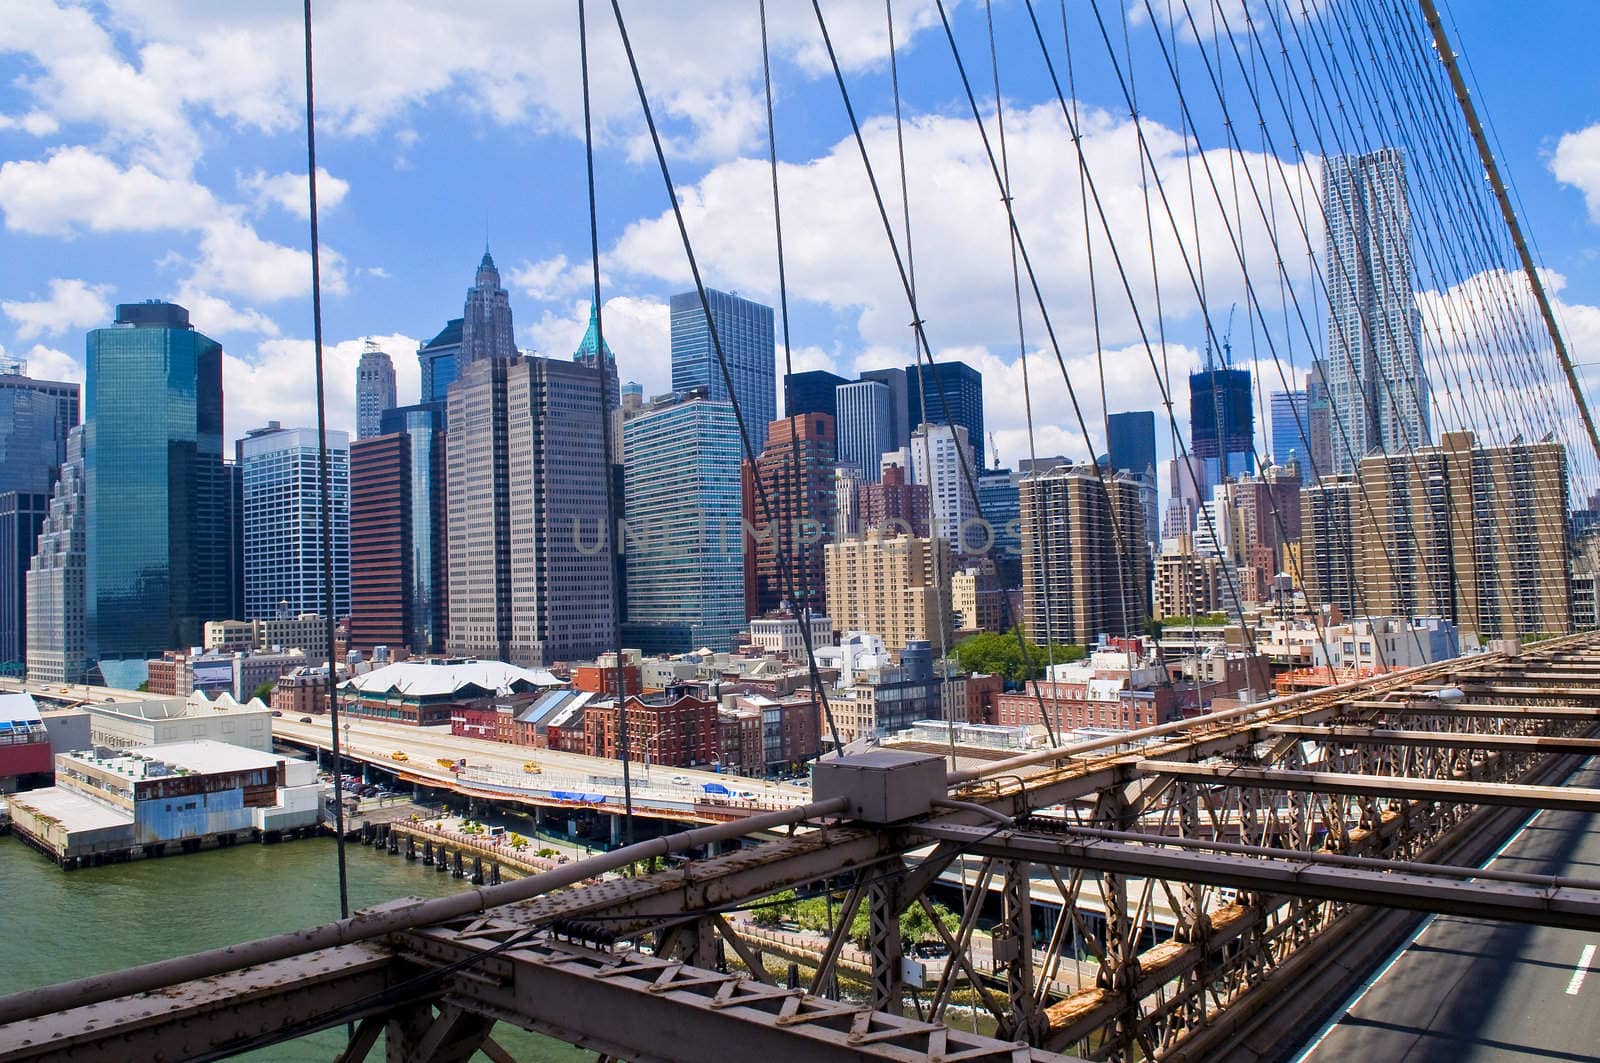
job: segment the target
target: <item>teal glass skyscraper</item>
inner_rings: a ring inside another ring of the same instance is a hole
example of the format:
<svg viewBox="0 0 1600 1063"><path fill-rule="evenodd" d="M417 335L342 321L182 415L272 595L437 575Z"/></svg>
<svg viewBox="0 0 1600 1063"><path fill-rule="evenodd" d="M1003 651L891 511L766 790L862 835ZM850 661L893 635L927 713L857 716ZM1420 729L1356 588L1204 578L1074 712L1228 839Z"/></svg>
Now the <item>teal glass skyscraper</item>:
<svg viewBox="0 0 1600 1063"><path fill-rule="evenodd" d="M742 448L731 402L707 399L701 390L662 399L624 423L624 475L627 519L631 534L626 553L628 621L623 630L625 643L648 652L684 652L706 646L719 652L731 649L734 636L745 628L741 476Z"/></svg>
<svg viewBox="0 0 1600 1063"><path fill-rule="evenodd" d="M144 659L170 649L200 644L204 621L225 618L234 604L228 568L233 530L229 522L228 477L222 460L223 402L221 345L193 328L185 307L152 301L118 306L114 326L90 331L86 341L84 468L86 512L86 625L90 660Z"/></svg>

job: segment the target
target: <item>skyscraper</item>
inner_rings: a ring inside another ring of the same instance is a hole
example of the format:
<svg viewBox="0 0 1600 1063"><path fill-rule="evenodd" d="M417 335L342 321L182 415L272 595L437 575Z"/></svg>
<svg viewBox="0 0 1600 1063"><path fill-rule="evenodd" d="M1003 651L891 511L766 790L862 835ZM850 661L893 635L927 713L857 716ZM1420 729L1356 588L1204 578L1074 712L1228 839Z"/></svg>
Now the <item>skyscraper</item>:
<svg viewBox="0 0 1600 1063"><path fill-rule="evenodd" d="M1091 644L1102 634L1120 636L1141 630L1147 615L1150 584L1143 509L1137 485L1126 473L1104 478L1088 465L1064 465L1047 472L1026 475L1019 486L1025 626L1030 640Z"/></svg>
<svg viewBox="0 0 1600 1063"><path fill-rule="evenodd" d="M754 466L745 462L742 483L744 519L751 529L744 543L746 616L756 617L776 610L787 601L791 609L826 613L822 541L835 510L831 493L836 465L835 421L823 413L775 420L769 427L766 446Z"/></svg>
<svg viewBox="0 0 1600 1063"><path fill-rule="evenodd" d="M403 535L412 555L407 564L410 582L405 594L409 630L404 643L415 653L442 651L448 623L447 608L447 586L444 410L433 404L419 404L386 411L381 424L382 435L400 434L407 438L406 451L409 507L405 514L410 529Z"/></svg>
<svg viewBox="0 0 1600 1063"><path fill-rule="evenodd" d="M675 392L704 387L708 398L720 400L734 399L749 435L752 452L758 456L764 448L770 423L776 418L776 370L773 308L729 293L706 288L707 303L734 390L731 397L699 296L695 291L671 296L671 325L672 388Z"/></svg>
<svg viewBox="0 0 1600 1063"><path fill-rule="evenodd" d="M912 433L923 423L950 424L964 427L972 455L974 476L984 466L985 442L982 378L978 371L960 361L947 361L929 366L908 366L905 370L908 383L908 405Z"/></svg>
<svg viewBox="0 0 1600 1063"><path fill-rule="evenodd" d="M1190 375L1191 454L1199 466L1201 495L1207 494L1210 488L1230 477L1249 474L1254 471L1253 445L1254 421L1250 371L1212 364Z"/></svg>
<svg viewBox="0 0 1600 1063"><path fill-rule="evenodd" d="M842 383L834 390L839 461L855 466L866 481L880 480L882 454L895 448L890 387L877 379Z"/></svg>
<svg viewBox="0 0 1600 1063"><path fill-rule="evenodd" d="M517 354L508 292L501 286L499 273L486 246L472 286L468 291L463 312L460 353L458 357L458 373L477 361L492 359L510 359Z"/></svg>
<svg viewBox="0 0 1600 1063"><path fill-rule="evenodd" d="M310 428L284 428L277 422L270 422L236 442L236 462L242 477L243 505L244 612L247 619L267 619L281 615L326 614L322 541L318 432ZM327 433L335 617L347 617L350 610L350 451L347 433L331 430Z"/></svg>
<svg viewBox="0 0 1600 1063"><path fill-rule="evenodd" d="M88 665L85 601L86 527L84 504L83 427L74 427L69 434L66 458L55 486L27 577L26 661L29 678L41 682L74 683L82 681Z"/></svg>
<svg viewBox="0 0 1600 1063"><path fill-rule="evenodd" d="M1384 148L1362 155L1334 155L1325 161L1322 178L1322 203L1326 221L1326 271L1329 305L1326 375L1333 419L1337 422L1332 445L1335 471L1349 474L1367 453L1402 453L1427 444L1430 438L1428 387L1420 351L1420 318L1414 294L1410 220L1403 155L1397 148Z"/></svg>
<svg viewBox="0 0 1600 1063"><path fill-rule="evenodd" d="M573 355L573 361L592 369L602 370L604 375L606 404L608 409L616 410L621 408L621 386L615 357L608 343L601 337L598 309L592 301L589 323L584 336Z"/></svg>
<svg viewBox="0 0 1600 1063"><path fill-rule="evenodd" d="M1293 458L1300 467L1304 476L1311 478L1312 458L1309 399L1306 390L1273 391L1270 396L1271 440L1272 456L1274 464L1287 465Z"/></svg>
<svg viewBox="0 0 1600 1063"><path fill-rule="evenodd" d="M458 377L463 319L450 319L438 334L417 348L421 374L420 403L437 404L443 409L450 386Z"/></svg>
<svg viewBox="0 0 1600 1063"><path fill-rule="evenodd" d="M1327 386L1326 362L1316 358L1307 374L1306 387L1309 467L1302 468L1302 481L1311 482L1322 476L1333 475L1333 431L1331 421L1331 402Z"/></svg>
<svg viewBox="0 0 1600 1063"><path fill-rule="evenodd" d="M0 367L0 665L22 662L26 651L26 576L49 501L49 495L65 457L69 431L78 424L79 390L78 384L30 379L22 363L6 363Z"/></svg>
<svg viewBox="0 0 1600 1063"><path fill-rule="evenodd" d="M351 607L349 617L349 647L366 653L379 645L395 648L408 645L413 627L410 610L413 553L410 540L413 501L410 471L410 440L403 432L362 438L350 446Z"/></svg>
<svg viewBox="0 0 1600 1063"><path fill-rule="evenodd" d="M860 376L861 381L879 381L889 388L890 404L892 449L908 446L911 433L917 422L912 419L907 374L905 369L889 368L864 371Z"/></svg>
<svg viewBox="0 0 1600 1063"><path fill-rule="evenodd" d="M118 305L115 325L88 333L84 450L86 512L86 614L90 657L97 660L146 659L170 648L200 644L203 621L226 616L232 603L228 569L232 531L228 519L228 476L222 461L223 406L221 345L194 329L183 306L153 301Z"/></svg>
<svg viewBox="0 0 1600 1063"><path fill-rule="evenodd" d="M706 399L701 391L666 396L625 422L625 498L631 537L626 554L628 621L624 628L624 644L649 652L681 653L707 646L718 651L730 650L736 633L745 630L740 438L730 401Z"/></svg>
<svg viewBox="0 0 1600 1063"><path fill-rule="evenodd" d="M975 533L966 537L981 541L964 542L964 533L972 531L967 522L977 519L976 476L969 437L964 426L924 423L913 433L910 448L912 482L928 485L931 495L933 535L943 539L959 554L981 545L982 535Z"/></svg>
<svg viewBox="0 0 1600 1063"><path fill-rule="evenodd" d="M1156 466L1155 417L1153 411L1128 411L1106 415L1107 439L1107 452L1110 468L1114 471L1124 471L1139 475L1149 474L1154 478Z"/></svg>
<svg viewBox="0 0 1600 1063"><path fill-rule="evenodd" d="M783 381L785 402L784 407L786 416L814 413L824 413L838 419L836 389L849 383L846 379L828 371L815 370L805 372L786 374Z"/></svg>
<svg viewBox="0 0 1600 1063"><path fill-rule="evenodd" d="M369 339L357 367L357 439L368 439L380 434L380 422L383 411L393 408L397 403L395 372L391 358Z"/></svg>
<svg viewBox="0 0 1600 1063"><path fill-rule="evenodd" d="M613 569L607 544L606 484L611 472L604 463L600 407L601 378L597 371L571 361L521 356L511 359L483 358L468 365L450 392L447 443L449 652L499 658L528 668L592 658L615 647Z"/></svg>

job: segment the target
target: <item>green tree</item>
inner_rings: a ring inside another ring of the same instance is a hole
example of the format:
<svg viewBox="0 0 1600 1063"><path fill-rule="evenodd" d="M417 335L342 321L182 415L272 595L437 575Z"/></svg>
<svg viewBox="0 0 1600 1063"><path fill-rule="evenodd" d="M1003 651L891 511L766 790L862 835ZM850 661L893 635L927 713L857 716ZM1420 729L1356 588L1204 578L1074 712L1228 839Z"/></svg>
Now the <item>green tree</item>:
<svg viewBox="0 0 1600 1063"><path fill-rule="evenodd" d="M1026 642L1027 656L1025 660L1017 629L1006 633L985 632L968 637L953 647L958 665L965 671L1001 675L1009 685L1018 686L1027 680L1042 677L1049 663L1062 664L1082 659L1086 652L1082 646L1057 643L1048 650L1038 643Z"/></svg>
<svg viewBox="0 0 1600 1063"><path fill-rule="evenodd" d="M269 702L272 693L275 688L276 683L272 680L261 682L251 693L250 698L258 698L265 702Z"/></svg>
<svg viewBox="0 0 1600 1063"><path fill-rule="evenodd" d="M899 916L899 927L902 946L909 947L924 941L938 939L937 930L932 920L919 904L915 902ZM850 937L857 947L868 948L870 933L870 911L864 900L851 920ZM953 912L941 905L935 904L934 909L940 922L953 937L959 926L959 921Z"/></svg>
<svg viewBox="0 0 1600 1063"><path fill-rule="evenodd" d="M806 903L798 899L793 889L783 891L768 898L757 907L753 908L750 915L751 921L760 926L775 927L781 924L798 922L797 915L802 905Z"/></svg>

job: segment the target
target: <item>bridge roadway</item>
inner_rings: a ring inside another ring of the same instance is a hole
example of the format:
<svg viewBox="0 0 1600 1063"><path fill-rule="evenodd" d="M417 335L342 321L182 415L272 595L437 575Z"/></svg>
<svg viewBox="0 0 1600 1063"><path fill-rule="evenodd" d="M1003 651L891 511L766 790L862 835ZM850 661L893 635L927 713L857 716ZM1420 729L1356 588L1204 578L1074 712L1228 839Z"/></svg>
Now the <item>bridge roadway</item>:
<svg viewBox="0 0 1600 1063"><path fill-rule="evenodd" d="M1500 1063L1514 1059L1589 1060L1600 1058L1600 934L1441 915L1427 918L1417 933L1340 1012L1295 1062L1328 1063L1350 1059L1405 1060L1409 1063ZM1496 869L1535 874L1594 878L1600 865L1600 814L1541 810L1485 865ZM1594 758L1566 781L1571 786L1600 787L1600 758Z"/></svg>
<svg viewBox="0 0 1600 1063"><path fill-rule="evenodd" d="M549 807L572 807L572 803L549 798L549 790L606 794L608 800L600 809L621 811L621 764L613 760L452 735L445 726L419 727L342 715L341 754L424 785ZM631 768L636 812L678 820L707 818L695 813L695 801L705 799L704 785L720 785L737 794L751 795L733 803L737 807L768 808L792 807L810 800L809 783L776 782L696 769L634 763ZM330 720L324 716L313 716L309 725L284 716L272 719L274 739L309 748L331 750ZM438 765L438 759L467 760L468 770L460 776ZM523 763L532 761L542 769L538 775L523 772ZM393 753L404 752L406 761L395 760Z"/></svg>

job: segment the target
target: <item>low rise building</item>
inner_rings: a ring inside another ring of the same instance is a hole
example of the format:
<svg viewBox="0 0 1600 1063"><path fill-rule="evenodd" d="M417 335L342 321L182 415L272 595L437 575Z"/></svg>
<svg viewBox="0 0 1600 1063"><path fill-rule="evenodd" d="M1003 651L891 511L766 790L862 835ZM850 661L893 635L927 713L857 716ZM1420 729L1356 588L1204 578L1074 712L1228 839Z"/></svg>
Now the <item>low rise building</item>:
<svg viewBox="0 0 1600 1063"><path fill-rule="evenodd" d="M655 695L626 697L629 759L647 764L682 767L712 764L718 755L719 727L716 701L671 690ZM586 707L583 716L584 752L590 755L615 760L621 757L620 718L616 698L592 700Z"/></svg>
<svg viewBox="0 0 1600 1063"><path fill-rule="evenodd" d="M157 745L140 751L90 750L63 754L56 758L57 784L12 800L13 825L18 835L65 866L163 854L172 845L187 853L211 845L227 845L247 838L313 828L319 820L321 804L315 762L295 760L212 740Z"/></svg>
<svg viewBox="0 0 1600 1063"><path fill-rule="evenodd" d="M305 653L308 663L321 664L327 660L327 620L316 612L253 620L223 620L207 621L202 629L206 651L223 653L299 649Z"/></svg>
<svg viewBox="0 0 1600 1063"><path fill-rule="evenodd" d="M1166 673L1140 639L1107 639L1085 660L1054 666L1047 678L1028 682L1025 691L999 694L995 698L995 723L1005 727L1045 725L1059 732L1083 728L1130 730L1170 721L1178 716L1178 703Z"/></svg>
<svg viewBox="0 0 1600 1063"><path fill-rule="evenodd" d="M168 651L160 658L147 661L148 678L147 685L149 693L167 696L186 697L197 690L213 695L228 691L235 699L246 699L264 684L274 684L284 674L307 664L306 654L298 649L284 652L209 651L201 653Z"/></svg>
<svg viewBox="0 0 1600 1063"><path fill-rule="evenodd" d="M782 610L761 617L750 619L750 644L763 652L793 660L805 660L806 649L801 617L791 610ZM818 614L806 614L812 649L823 646L833 641L833 622L830 617Z"/></svg>
<svg viewBox="0 0 1600 1063"><path fill-rule="evenodd" d="M453 710L469 703L494 696L550 689L567 685L547 670L532 671L502 662L460 658L413 660L397 663L346 679L339 687L340 710L355 716L424 726L450 724Z"/></svg>
<svg viewBox="0 0 1600 1063"><path fill-rule="evenodd" d="M0 693L0 794L37 785L47 781L53 769L49 731L32 696L24 692Z"/></svg>
<svg viewBox="0 0 1600 1063"><path fill-rule="evenodd" d="M86 702L83 707L90 713L90 739L95 746L116 750L139 749L160 744L194 741L215 741L264 752L271 752L271 710L257 698L241 703L225 692L212 701L199 691L186 698L158 697L104 703Z"/></svg>

